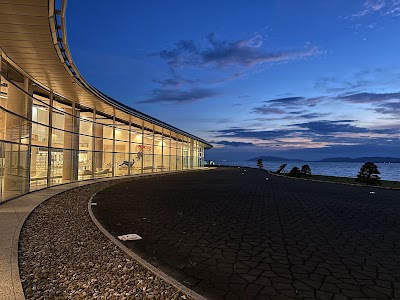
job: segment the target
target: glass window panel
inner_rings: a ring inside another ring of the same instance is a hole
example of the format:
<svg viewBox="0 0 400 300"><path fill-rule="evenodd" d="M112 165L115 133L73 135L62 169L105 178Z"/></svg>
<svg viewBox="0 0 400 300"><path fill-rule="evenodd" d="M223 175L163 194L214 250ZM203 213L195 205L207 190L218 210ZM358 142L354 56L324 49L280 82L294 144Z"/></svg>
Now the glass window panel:
<svg viewBox="0 0 400 300"><path fill-rule="evenodd" d="M42 124L47 125L49 125L49 109L48 105L42 102L35 99L33 100L32 115L32 121Z"/></svg>
<svg viewBox="0 0 400 300"><path fill-rule="evenodd" d="M178 151L178 149L174 148L170 148L170 151L171 155L177 155Z"/></svg>
<svg viewBox="0 0 400 300"><path fill-rule="evenodd" d="M0 106L0 140L6 140L6 113L2 108L0 104Z"/></svg>
<svg viewBox="0 0 400 300"><path fill-rule="evenodd" d="M129 151L129 142L116 140L115 143L115 152L119 152L128 153Z"/></svg>
<svg viewBox="0 0 400 300"><path fill-rule="evenodd" d="M109 152L113 152L113 140L105 139L103 139L103 151Z"/></svg>
<svg viewBox="0 0 400 300"><path fill-rule="evenodd" d="M134 143L141 144L142 142L142 133L139 131L132 131L131 134L131 142Z"/></svg>
<svg viewBox="0 0 400 300"><path fill-rule="evenodd" d="M137 154L137 153L142 151L142 144L135 143L131 143L131 147L130 149L131 153L133 153Z"/></svg>
<svg viewBox="0 0 400 300"><path fill-rule="evenodd" d="M72 116L70 115L68 115L62 111L54 109L53 108L52 117L52 127L54 128L63 129L61 130L65 129L66 125L65 127L66 118L72 118ZM68 129L71 130L71 129L72 128Z"/></svg>
<svg viewBox="0 0 400 300"><path fill-rule="evenodd" d="M2 142L0 142L0 202L1 202L28 192L29 191L28 172L29 159L28 146L24 145L20 145Z"/></svg>
<svg viewBox="0 0 400 300"><path fill-rule="evenodd" d="M129 153L116 153L115 156L115 176L121 176L128 175L129 171L129 167L130 169L133 165L130 163L129 162Z"/></svg>
<svg viewBox="0 0 400 300"><path fill-rule="evenodd" d="M9 83L5 79L3 76L0 76L0 105L4 107L5 107L5 102L8 98L8 87Z"/></svg>
<svg viewBox="0 0 400 300"><path fill-rule="evenodd" d="M61 130L55 129L53 127L52 134L52 146L58 148L63 148L64 146L65 132ZM70 137L71 134L69 133L65 133Z"/></svg>
<svg viewBox="0 0 400 300"><path fill-rule="evenodd" d="M143 143L147 145L153 145L153 134L151 132L145 131L143 137Z"/></svg>
<svg viewBox="0 0 400 300"><path fill-rule="evenodd" d="M170 157L169 155L170 166L170 170L173 171L177 169L177 159L176 155L171 155Z"/></svg>
<svg viewBox="0 0 400 300"><path fill-rule="evenodd" d="M160 141L158 142L157 143L157 147L155 144L154 149L154 154L161 155L162 153L162 142Z"/></svg>
<svg viewBox="0 0 400 300"><path fill-rule="evenodd" d="M0 203L5 200L5 197L3 196L4 184L5 184L4 182L5 176L4 178L5 168L5 162L6 164L5 157L5 142L0 141ZM0 112L1 114L1 110Z"/></svg>
<svg viewBox="0 0 400 300"><path fill-rule="evenodd" d="M171 153L171 149L165 145L163 147L163 155L170 155Z"/></svg>
<svg viewBox="0 0 400 300"><path fill-rule="evenodd" d="M81 135L79 137L79 150L92 150L92 140L93 138L89 136Z"/></svg>
<svg viewBox="0 0 400 300"><path fill-rule="evenodd" d="M152 154L148 154L144 153L143 158L143 173L149 173L153 172L153 156Z"/></svg>
<svg viewBox="0 0 400 300"><path fill-rule="evenodd" d="M64 183L63 182L63 171L64 153L63 149L57 149L53 148L50 153L51 157L51 161L50 180L50 185L55 185Z"/></svg>
<svg viewBox="0 0 400 300"><path fill-rule="evenodd" d="M31 146L31 154L30 177L30 190L34 190L46 187L47 185L47 181L48 159L48 147Z"/></svg>
<svg viewBox="0 0 400 300"><path fill-rule="evenodd" d="M170 157L167 155L163 155L162 158L163 162L162 163L162 167L163 165L162 171L169 171L170 167Z"/></svg>
<svg viewBox="0 0 400 300"><path fill-rule="evenodd" d="M79 153L75 150L62 149L62 164L59 164L59 168L62 168L62 181L63 183L67 183L76 180L77 173L78 169L78 162L77 158Z"/></svg>
<svg viewBox="0 0 400 300"><path fill-rule="evenodd" d="M117 128L115 130L115 138L118 140L129 141L129 132L128 130L124 130Z"/></svg>
<svg viewBox="0 0 400 300"><path fill-rule="evenodd" d="M3 117L5 117L5 123L3 128L5 128L4 136L6 141L10 141L18 143L28 144L29 142L29 125L31 122L27 120L15 115L10 113L4 112Z"/></svg>
<svg viewBox="0 0 400 300"><path fill-rule="evenodd" d="M32 123L32 133L31 140L33 145L43 146L46 147L48 146L48 141L49 129L47 126L35 123Z"/></svg>
<svg viewBox="0 0 400 300"><path fill-rule="evenodd" d="M94 131L93 135L96 137L98 137L103 138L104 134L104 125L96 123L94 123Z"/></svg>
<svg viewBox="0 0 400 300"><path fill-rule="evenodd" d="M87 120L80 119L79 129L79 133L83 135L87 135L92 136L92 122L91 122Z"/></svg>
<svg viewBox="0 0 400 300"><path fill-rule="evenodd" d="M84 151L80 150L78 156L79 166L78 170L79 174L78 179L80 180L84 180L93 178L92 161L92 152L90 151Z"/></svg>
<svg viewBox="0 0 400 300"><path fill-rule="evenodd" d="M160 172L164 170L165 166L163 164L162 155L154 155L154 172Z"/></svg>
<svg viewBox="0 0 400 300"><path fill-rule="evenodd" d="M176 157L176 162L177 170L182 170L182 157L180 152L179 151Z"/></svg>
<svg viewBox="0 0 400 300"><path fill-rule="evenodd" d="M104 126L103 129L103 137L106 138L111 139L112 141L113 137L113 128L110 126Z"/></svg>
<svg viewBox="0 0 400 300"><path fill-rule="evenodd" d="M109 152L96 152L95 154L97 159L95 172L94 174L95 178L109 177L112 176L113 169L112 166L113 153Z"/></svg>
<svg viewBox="0 0 400 300"><path fill-rule="evenodd" d="M7 101L3 102L5 105L4 107L8 110L22 117L29 118L31 114L32 110L32 101L30 97L24 91L26 84L22 78L22 82L18 82L14 81L14 83L8 82L8 90Z"/></svg>

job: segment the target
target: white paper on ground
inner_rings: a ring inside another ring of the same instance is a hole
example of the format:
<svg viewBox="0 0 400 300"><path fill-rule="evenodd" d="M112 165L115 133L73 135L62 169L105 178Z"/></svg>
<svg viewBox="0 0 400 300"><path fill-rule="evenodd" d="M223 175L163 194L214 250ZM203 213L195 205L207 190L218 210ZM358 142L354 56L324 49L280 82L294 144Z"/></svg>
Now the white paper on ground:
<svg viewBox="0 0 400 300"><path fill-rule="evenodd" d="M134 240L139 240L143 238L136 234L125 234L127 235L118 236L119 239L123 241Z"/></svg>

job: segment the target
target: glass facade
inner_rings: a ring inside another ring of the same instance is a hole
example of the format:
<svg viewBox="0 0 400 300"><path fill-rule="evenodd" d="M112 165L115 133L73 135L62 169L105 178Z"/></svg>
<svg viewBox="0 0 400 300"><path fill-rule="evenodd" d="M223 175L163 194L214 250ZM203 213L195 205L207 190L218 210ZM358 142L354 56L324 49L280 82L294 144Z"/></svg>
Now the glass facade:
<svg viewBox="0 0 400 300"><path fill-rule="evenodd" d="M107 177L124 176L147 173L166 172L202 167L204 163L204 147L210 147L207 144L165 126L158 125L158 121L152 121L133 114L119 113L118 107L113 108L114 114L105 113L93 107L82 106L78 99L66 99L47 90L23 75L2 56L1 60L0 95L0 203L33 190L76 181ZM116 115L127 116L122 119Z"/></svg>

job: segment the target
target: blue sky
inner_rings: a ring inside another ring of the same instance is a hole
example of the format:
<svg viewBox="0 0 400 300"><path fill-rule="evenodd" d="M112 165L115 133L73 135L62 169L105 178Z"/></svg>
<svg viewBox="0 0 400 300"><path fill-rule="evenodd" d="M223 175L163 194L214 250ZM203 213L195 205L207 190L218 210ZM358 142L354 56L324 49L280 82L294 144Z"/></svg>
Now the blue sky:
<svg viewBox="0 0 400 300"><path fill-rule="evenodd" d="M400 0L371 0L291 1L287 0L257 1L119 1L112 4L108 1L85 1L69 0L67 10L67 28L69 45L76 65L88 82L110 96L132 107L211 142L215 148L206 152L206 159L242 160L260 155L271 155L292 158L315 159L340 156L400 156Z"/></svg>

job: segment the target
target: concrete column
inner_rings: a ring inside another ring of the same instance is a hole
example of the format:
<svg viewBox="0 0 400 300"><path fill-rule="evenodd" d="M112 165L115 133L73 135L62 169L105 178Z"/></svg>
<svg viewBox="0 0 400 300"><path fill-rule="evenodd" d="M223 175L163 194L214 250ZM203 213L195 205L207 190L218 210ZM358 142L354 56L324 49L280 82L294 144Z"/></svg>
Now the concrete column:
<svg viewBox="0 0 400 300"><path fill-rule="evenodd" d="M64 148L67 148L63 152L63 181L72 181L77 180L78 170L78 165L79 137L77 134L69 133L72 132L79 133L79 124L77 120L76 115L73 108L66 108L65 111L64 129L71 132L64 132Z"/></svg>
<svg viewBox="0 0 400 300"><path fill-rule="evenodd" d="M94 136L99 137L101 138L95 138L95 147L94 158L95 168L94 170L95 172L97 168L101 169L103 166L103 127L101 124L97 124L97 122L94 126ZM99 152L96 151L101 151Z"/></svg>
<svg viewBox="0 0 400 300"><path fill-rule="evenodd" d="M14 145L11 147L6 147L5 159L6 165L4 176L4 190L12 189L18 193L25 193L29 191L29 183L30 163L29 146L31 127L28 122L18 117L20 116L31 119L32 111L32 99L28 96L33 94L32 87L28 78L24 78L24 82L14 82L15 86L9 83L8 88L8 99L4 102L6 103L5 108L17 115L7 113L5 119L5 140L17 142L23 141L28 146Z"/></svg>

